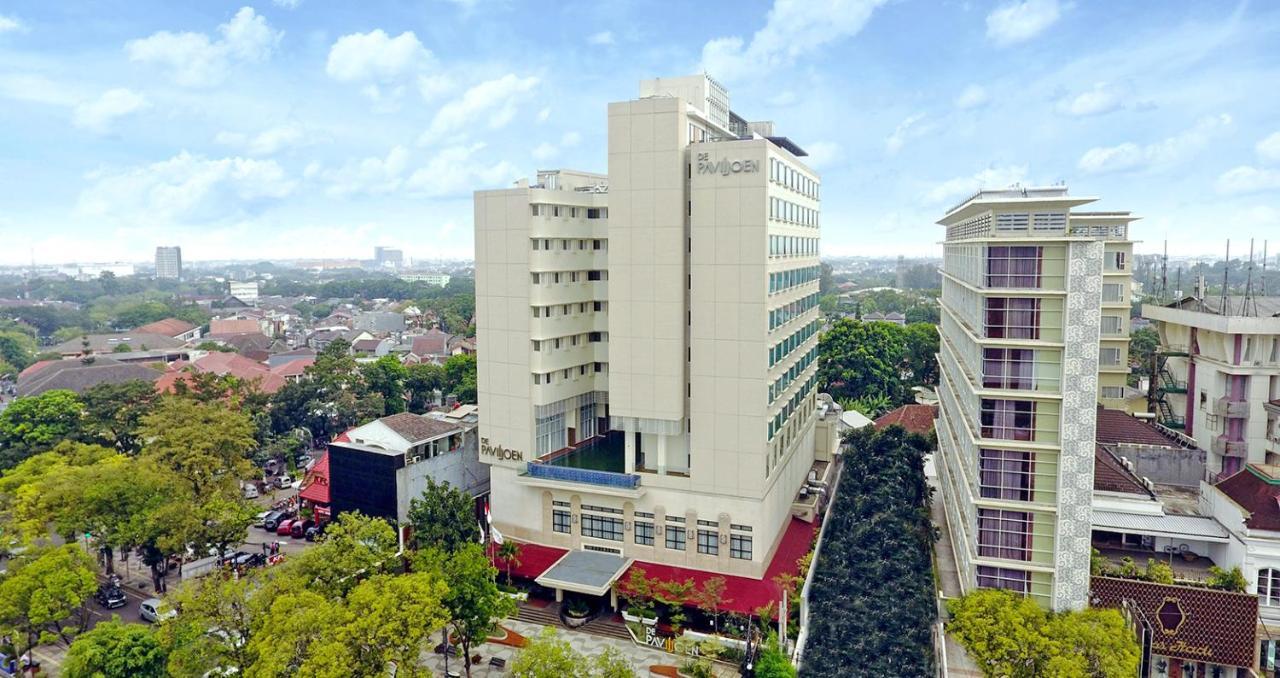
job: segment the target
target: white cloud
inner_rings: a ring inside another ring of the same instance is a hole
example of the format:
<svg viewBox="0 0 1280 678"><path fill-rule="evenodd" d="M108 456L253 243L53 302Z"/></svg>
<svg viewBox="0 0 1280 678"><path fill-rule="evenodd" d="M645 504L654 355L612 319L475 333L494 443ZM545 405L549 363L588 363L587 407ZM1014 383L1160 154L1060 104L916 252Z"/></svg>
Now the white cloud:
<svg viewBox="0 0 1280 678"><path fill-rule="evenodd" d="M274 161L234 157L211 159L184 151L170 159L152 164L122 169L96 170L85 177L91 183L79 196L77 211L83 215L134 226L151 227L187 223L199 224L240 217L259 208L264 204L288 196L296 185Z"/></svg>
<svg viewBox="0 0 1280 678"><path fill-rule="evenodd" d="M1224 173L1217 179L1216 186L1218 192L1226 194L1238 194L1280 190L1280 170L1267 169L1248 166L1239 166Z"/></svg>
<svg viewBox="0 0 1280 678"><path fill-rule="evenodd" d="M435 154L427 164L414 172L406 182L405 187L412 195L431 198L454 197L468 195L474 190L503 185L520 176L520 170L505 160L490 164L478 160L475 155L484 148L484 144L478 143L467 146L461 145L443 148Z"/></svg>
<svg viewBox="0 0 1280 678"><path fill-rule="evenodd" d="M269 128L253 135L243 133L226 131L219 132L215 137L215 142L235 148L250 155L257 156L271 155L285 149L302 145L306 142L306 133L300 125L290 123Z"/></svg>
<svg viewBox="0 0 1280 678"><path fill-rule="evenodd" d="M843 149L839 144L829 141L819 141L805 144L804 148L808 153L805 163L814 169L821 170L832 166L843 160Z"/></svg>
<svg viewBox="0 0 1280 678"><path fill-rule="evenodd" d="M1068 95L1058 102L1057 109L1060 113L1077 117L1082 117L1109 113L1124 107L1128 94L1125 88L1119 87L1105 82L1101 82L1096 84L1090 89L1075 95Z"/></svg>
<svg viewBox="0 0 1280 678"><path fill-rule="evenodd" d="M615 44L615 38L613 32L605 30L595 33L588 37L588 43L594 45L611 45Z"/></svg>
<svg viewBox="0 0 1280 678"><path fill-rule="evenodd" d="M1026 164L1019 166L989 167L971 176L958 177L939 183L925 194L924 201L930 204L936 204L959 199L983 189L1000 189L1025 180L1028 172Z"/></svg>
<svg viewBox="0 0 1280 678"><path fill-rule="evenodd" d="M420 144L431 143L457 131L483 123L493 130L506 125L514 118L518 105L539 82L538 78L533 76L521 78L513 74L508 74L500 78L481 83L467 90L462 96L447 103L438 110L426 132L419 139Z"/></svg>
<svg viewBox="0 0 1280 678"><path fill-rule="evenodd" d="M355 33L343 36L331 46L326 65L326 71L329 76L341 82L389 81L427 66L432 62L432 53L425 48L412 31L406 31L393 39L380 28L368 33Z"/></svg>
<svg viewBox="0 0 1280 678"><path fill-rule="evenodd" d="M65 86L39 74L0 74L0 97L34 103L62 106L75 106L82 98Z"/></svg>
<svg viewBox="0 0 1280 678"><path fill-rule="evenodd" d="M581 141L581 135L577 132L571 131L566 133L562 136L560 144L562 148L567 148L576 147Z"/></svg>
<svg viewBox="0 0 1280 678"><path fill-rule="evenodd" d="M151 106L145 97L126 88L116 88L107 91L97 98L80 104L74 109L73 124L78 127L98 133L105 133L115 119L144 109Z"/></svg>
<svg viewBox="0 0 1280 678"><path fill-rule="evenodd" d="M548 107L544 107L538 112L537 117L537 121L539 124L544 123L548 120L551 112L551 109Z"/></svg>
<svg viewBox="0 0 1280 678"><path fill-rule="evenodd" d="M988 94L982 86L976 84L967 86L956 99L955 104L957 108L964 110L978 108L984 106L989 100Z"/></svg>
<svg viewBox="0 0 1280 678"><path fill-rule="evenodd" d="M987 36L1000 46L1007 46L1027 41L1037 36L1056 22L1060 17L1060 10L1057 0L1013 0L1002 5L986 16Z"/></svg>
<svg viewBox="0 0 1280 678"><path fill-rule="evenodd" d="M531 155L537 160L544 161L551 159L558 155L560 149L556 146L547 142L542 142L531 151Z"/></svg>
<svg viewBox="0 0 1280 678"><path fill-rule="evenodd" d="M1280 130L1268 136L1257 143L1256 148L1256 152L1264 161L1280 163Z"/></svg>
<svg viewBox="0 0 1280 678"><path fill-rule="evenodd" d="M1146 168L1157 168L1176 164L1206 145L1212 137L1232 123L1231 117L1225 113L1200 119L1192 128L1179 134L1145 146L1130 142L1108 147L1094 147L1085 152L1078 162L1078 168L1087 173L1096 174L1125 171Z"/></svg>
<svg viewBox="0 0 1280 678"><path fill-rule="evenodd" d="M25 32L27 29L26 25L15 17L0 15L0 34L8 32Z"/></svg>
<svg viewBox="0 0 1280 678"><path fill-rule="evenodd" d="M290 10L295 9L302 4L302 0L272 0L273 4L279 7Z"/></svg>
<svg viewBox="0 0 1280 678"><path fill-rule="evenodd" d="M888 0L776 0L768 14L765 25L753 35L748 44L740 35L709 40L702 49L702 69L714 77L732 81L758 76L769 71L792 64L798 59L812 53L818 53L829 43L855 35L862 30L876 9Z"/></svg>
<svg viewBox="0 0 1280 678"><path fill-rule="evenodd" d="M926 114L918 113L910 116L899 123L895 130L886 140L886 151L890 154L896 154L905 144L910 139L920 136L928 131L927 127L917 126L920 122L926 118Z"/></svg>
<svg viewBox="0 0 1280 678"><path fill-rule="evenodd" d="M434 75L423 75L418 77L418 89L421 96L426 102L433 102L454 89L455 84L449 76L441 74Z"/></svg>
<svg viewBox="0 0 1280 678"><path fill-rule="evenodd" d="M391 148L385 157L368 157L356 162L349 162L340 169L320 174L330 184L326 191L331 196L341 197L356 194L382 195L394 192L402 186L409 161L409 153L402 145Z"/></svg>
<svg viewBox="0 0 1280 678"><path fill-rule="evenodd" d="M283 32L272 29L261 15L257 15L251 7L242 7L229 22L219 26L220 39L212 39L204 33L159 31L146 38L131 40L124 47L130 61L156 64L166 68L175 82L185 86L206 86L216 84L224 79L232 62L254 63L267 60L283 36Z"/></svg>

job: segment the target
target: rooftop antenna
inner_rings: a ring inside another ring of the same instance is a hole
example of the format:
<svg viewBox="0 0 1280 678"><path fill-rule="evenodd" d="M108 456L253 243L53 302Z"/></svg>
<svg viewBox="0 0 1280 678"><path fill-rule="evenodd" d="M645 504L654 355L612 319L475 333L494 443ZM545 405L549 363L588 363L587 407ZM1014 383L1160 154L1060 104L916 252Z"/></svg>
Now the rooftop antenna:
<svg viewBox="0 0 1280 678"><path fill-rule="evenodd" d="M1224 278L1222 288L1220 294L1220 298L1219 315L1229 315L1227 307L1228 299L1229 273L1230 263L1230 240L1228 239L1226 245L1226 258L1224 262Z"/></svg>
<svg viewBox="0 0 1280 678"><path fill-rule="evenodd" d="M1176 273L1176 291L1179 296L1180 297L1184 296L1183 292L1182 281L1182 272L1183 270L1181 266L1178 266Z"/></svg>
<svg viewBox="0 0 1280 678"><path fill-rule="evenodd" d="M1166 296L1167 292L1167 266L1168 262L1167 237L1164 241L1162 261L1161 262L1161 273L1160 304L1165 304L1168 300Z"/></svg>
<svg viewBox="0 0 1280 678"><path fill-rule="evenodd" d="M1241 315L1246 317L1257 316L1257 307L1253 292L1254 250L1254 241L1251 237L1249 264L1248 267L1244 297L1241 308Z"/></svg>
<svg viewBox="0 0 1280 678"><path fill-rule="evenodd" d="M1267 251L1268 241L1264 239L1264 245L1262 255L1262 264L1261 287L1261 296L1266 297L1267 293L1266 285L1267 279Z"/></svg>

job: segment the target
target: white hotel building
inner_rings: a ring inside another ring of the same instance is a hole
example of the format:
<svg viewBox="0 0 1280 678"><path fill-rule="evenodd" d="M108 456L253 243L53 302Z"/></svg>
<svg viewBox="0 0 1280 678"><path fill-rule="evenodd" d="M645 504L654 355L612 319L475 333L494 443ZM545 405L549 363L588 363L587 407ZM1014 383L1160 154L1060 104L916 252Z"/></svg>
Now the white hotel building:
<svg viewBox="0 0 1280 678"><path fill-rule="evenodd" d="M640 98L608 105L608 175L562 170L538 172L537 183L475 193L478 380L482 416L480 458L491 465L493 523L504 534L527 543L566 550L568 555L537 579L558 589L599 595L634 561L761 579L798 512L797 495L818 460L829 459L835 436L815 398L818 308L819 178L802 162L803 150L772 132L772 123L749 123L730 111L727 91L707 76L642 81ZM606 572L594 577L584 571L596 565Z"/></svg>

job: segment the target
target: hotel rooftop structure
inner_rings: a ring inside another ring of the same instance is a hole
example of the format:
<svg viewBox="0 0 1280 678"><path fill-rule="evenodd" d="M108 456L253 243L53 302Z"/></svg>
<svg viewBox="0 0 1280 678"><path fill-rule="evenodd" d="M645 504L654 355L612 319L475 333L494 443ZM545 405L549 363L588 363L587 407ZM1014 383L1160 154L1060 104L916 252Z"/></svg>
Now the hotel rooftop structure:
<svg viewBox="0 0 1280 678"><path fill-rule="evenodd" d="M939 481L962 588L995 587L1018 591L1053 609L1076 609L1086 605L1089 589L1090 523L1097 407L1101 404L1121 407L1128 370L1130 223L1137 218L1126 212L1078 212L1097 198L1070 196L1065 186L981 191L948 211L938 223L945 227L940 356Z"/></svg>
<svg viewBox="0 0 1280 678"><path fill-rule="evenodd" d="M775 559L792 559L806 550L835 439L837 413L816 399L820 202L820 177L804 163L805 152L766 123L750 123L731 111L727 91L706 75L642 81L639 98L608 105L608 173L540 170L535 183L475 193L475 219L479 403L483 410L480 458L491 465L492 522L504 535L526 543L524 574L558 590L600 595L633 564L675 575L727 574L739 584L773 576Z"/></svg>

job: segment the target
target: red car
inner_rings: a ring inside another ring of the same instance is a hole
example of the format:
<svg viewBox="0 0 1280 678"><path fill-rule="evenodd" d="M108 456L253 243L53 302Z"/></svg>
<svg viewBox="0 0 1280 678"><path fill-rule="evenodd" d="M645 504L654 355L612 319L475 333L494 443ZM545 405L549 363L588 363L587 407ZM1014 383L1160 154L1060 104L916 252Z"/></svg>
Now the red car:
<svg viewBox="0 0 1280 678"><path fill-rule="evenodd" d="M292 530L292 524L297 521L291 520L282 520L277 527L276 534L279 536L291 536Z"/></svg>

